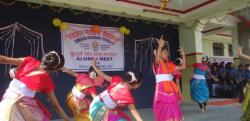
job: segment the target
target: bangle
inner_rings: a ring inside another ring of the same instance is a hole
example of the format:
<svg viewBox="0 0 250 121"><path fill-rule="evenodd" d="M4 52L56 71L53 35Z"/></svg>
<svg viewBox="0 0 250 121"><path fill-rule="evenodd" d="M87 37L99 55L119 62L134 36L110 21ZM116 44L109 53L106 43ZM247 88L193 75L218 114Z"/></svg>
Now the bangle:
<svg viewBox="0 0 250 121"><path fill-rule="evenodd" d="M159 55L155 54L156 57L161 57Z"/></svg>
<svg viewBox="0 0 250 121"><path fill-rule="evenodd" d="M181 63L184 65L186 65L186 63Z"/></svg>
<svg viewBox="0 0 250 121"><path fill-rule="evenodd" d="M98 73L99 77L101 73L102 73L104 72L100 71Z"/></svg>
<svg viewBox="0 0 250 121"><path fill-rule="evenodd" d="M240 57L243 57L245 55L242 53L241 52Z"/></svg>

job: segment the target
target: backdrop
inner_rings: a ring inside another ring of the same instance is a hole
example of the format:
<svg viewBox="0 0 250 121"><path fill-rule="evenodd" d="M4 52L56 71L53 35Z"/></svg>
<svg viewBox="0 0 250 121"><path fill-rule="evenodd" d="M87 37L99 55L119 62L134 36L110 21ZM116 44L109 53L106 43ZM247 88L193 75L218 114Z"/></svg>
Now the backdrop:
<svg viewBox="0 0 250 121"><path fill-rule="evenodd" d="M141 39L148 38L152 36L159 38L163 34L165 40L169 41L172 61L180 56L179 52L177 52L179 44L179 39L178 30L175 29L170 25L165 28L161 28L155 23L147 25L138 20L139 21L135 23L131 23L127 22L125 18L121 18L120 22L115 22L111 20L108 16L104 16L98 19L94 18L87 12L82 15L75 15L68 9L64 9L61 13L57 13L51 10L49 6L44 6L37 10L29 8L25 2L17 2L12 6L5 6L0 3L0 27L2 27L18 22L29 28L34 30L43 34L44 40L44 48L46 53L52 50L61 52L61 35L58 27L53 27L52 21L54 18L58 18L62 21L65 22L81 24L97 25L109 27L117 27L124 26L130 29L131 32L130 35L125 35L124 39L125 41L124 45L125 47L125 71L107 72L108 75L113 76L118 75L124 78L126 73L130 70L140 70L140 62L138 58L134 69L134 62L133 64L134 54L133 56L134 48L134 41L137 39ZM135 105L137 109L144 108L152 108L155 85L155 79L152 73L149 75L151 67L150 53L148 53L147 66L144 66L146 60L143 61L142 72L144 75L144 79L142 84L139 88L135 90L131 90L136 103ZM66 97L67 93L71 90L75 82L75 78L71 76L60 71L58 73L50 74L56 86L55 94L60 104L69 116L66 106ZM30 55L30 46L26 40L18 33L16 36L16 41L14 51L14 57L25 57ZM8 78L5 74L5 65L0 64L0 96L3 95L10 82ZM47 95L37 94L36 97L49 109L52 114L53 119L60 118L49 102L47 100ZM0 55L4 55L4 40L0 40ZM39 61L41 58L41 52L40 50ZM98 89L98 93L104 90L105 89L99 90Z"/></svg>

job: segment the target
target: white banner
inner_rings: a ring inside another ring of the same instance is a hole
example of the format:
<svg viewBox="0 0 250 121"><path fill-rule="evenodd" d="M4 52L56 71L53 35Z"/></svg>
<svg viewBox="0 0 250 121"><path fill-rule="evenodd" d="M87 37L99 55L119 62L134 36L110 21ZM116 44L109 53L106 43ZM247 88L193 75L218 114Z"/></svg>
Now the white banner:
<svg viewBox="0 0 250 121"><path fill-rule="evenodd" d="M233 58L217 58L211 57L210 60L211 63L215 63L216 62L220 63L220 62L224 61L225 65L227 62L231 62L234 63Z"/></svg>
<svg viewBox="0 0 250 121"><path fill-rule="evenodd" d="M61 31L62 54L64 55L65 59L65 63L64 67L77 72L87 72L92 64L94 57L98 57L97 60L97 64L99 68L100 69L104 71L120 71L124 70L124 35L119 32L119 28L107 27L100 27L100 32L94 32L92 29L93 25L85 25L66 23L68 27L66 31Z"/></svg>

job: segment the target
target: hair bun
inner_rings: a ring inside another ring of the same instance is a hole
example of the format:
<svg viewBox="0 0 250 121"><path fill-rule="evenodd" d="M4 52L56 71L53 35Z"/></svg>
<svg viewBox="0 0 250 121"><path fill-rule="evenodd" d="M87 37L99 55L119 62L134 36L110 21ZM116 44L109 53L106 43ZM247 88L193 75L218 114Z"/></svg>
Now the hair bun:
<svg viewBox="0 0 250 121"><path fill-rule="evenodd" d="M128 82L132 81L132 76L130 74L126 74L126 77L125 77L127 81L130 81Z"/></svg>

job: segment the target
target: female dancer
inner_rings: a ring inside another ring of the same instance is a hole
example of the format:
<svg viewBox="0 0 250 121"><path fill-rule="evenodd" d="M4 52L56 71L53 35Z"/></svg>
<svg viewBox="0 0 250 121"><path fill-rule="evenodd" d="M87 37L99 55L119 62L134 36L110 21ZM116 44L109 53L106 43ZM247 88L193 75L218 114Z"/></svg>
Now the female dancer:
<svg viewBox="0 0 250 121"><path fill-rule="evenodd" d="M250 87L250 82L247 82L247 83L243 90L244 94L245 98L246 97L242 105L243 114L241 118L242 121L249 121L250 119L250 89L249 91ZM239 45L237 51L234 52L241 57L242 57L250 61L250 56L246 55L242 53L242 47L240 46Z"/></svg>
<svg viewBox="0 0 250 121"><path fill-rule="evenodd" d="M67 98L67 103L68 109L69 111L76 121L91 121L89 114L89 106L91 102L91 100L87 98L86 99L86 95L92 95L93 99L97 96L96 87L97 86L101 86L103 82L103 78L102 80L101 77L97 76L96 72L93 67L90 67L88 74L89 75L82 73L77 73L73 71L67 69L63 67L61 70L77 78L76 81L75 85L72 90L72 91L68 93Z"/></svg>
<svg viewBox="0 0 250 121"><path fill-rule="evenodd" d="M201 63L195 63L191 65L192 64L187 64L187 67L194 67L194 74L191 80L190 81L190 88L191 96L192 100L193 100L198 103L202 113L204 113L203 104L206 111L207 110L207 106L206 103L209 99L209 90L207 84L205 80L205 76L203 76L207 73L215 82L219 81L218 79L213 76L210 72L210 68L207 66L208 60L209 60L207 56L203 56L201 60L203 62Z"/></svg>
<svg viewBox="0 0 250 121"><path fill-rule="evenodd" d="M171 74L175 77L176 81L177 86L178 84L179 95L178 93L179 104L182 104L185 100L185 98L182 94L180 86L180 82L181 72L179 71L173 71L175 72ZM175 65L180 66L182 65L182 59L181 58L177 58L174 63Z"/></svg>
<svg viewBox="0 0 250 121"><path fill-rule="evenodd" d="M156 40L158 41L158 46L159 46L157 51L155 61L153 64L153 68L154 72L156 75L156 86L154 100L153 106L155 115L156 121L168 121L172 120L179 121L185 120L184 119L179 106L178 94L179 90L177 85L172 81L173 77L171 74L176 70L181 70L185 69L185 55L182 47L181 46L179 52L180 50L183 59L183 63L181 66L177 66L174 64L168 61L168 52L166 48L162 48L164 47L164 40L162 39L163 35L160 40Z"/></svg>
<svg viewBox="0 0 250 121"><path fill-rule="evenodd" d="M54 93L55 86L52 80L49 75L49 73L55 72L61 68L64 64L64 57L59 53L53 51L46 54L43 58L41 63L36 59L31 57L21 58L11 58L4 56L0 56L0 64L10 64L20 66L17 71L14 78L11 82L8 89L6 91L0 104L0 120L3 121L49 121L49 118L51 118L51 114L35 97L36 92L46 94L50 102L59 115L66 121L71 121L59 105Z"/></svg>
<svg viewBox="0 0 250 121"><path fill-rule="evenodd" d="M134 105L135 102L132 95L130 91L130 89L135 89L139 87L142 82L143 78L143 74L141 72L135 71L128 72L125 77L126 81L126 83L121 77L117 76L111 77L105 74L99 70L96 66L96 58L95 58L93 63L93 67L98 74L99 76L112 83L108 86L107 90L103 92L96 97L90 105L90 116L92 120L93 121L131 121L132 119L119 109L118 110L117 106L122 107L128 107L132 114L135 118L138 121L142 121L142 120L136 109Z"/></svg>

